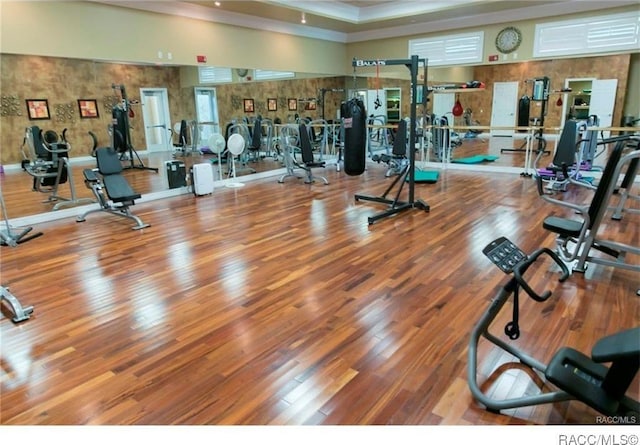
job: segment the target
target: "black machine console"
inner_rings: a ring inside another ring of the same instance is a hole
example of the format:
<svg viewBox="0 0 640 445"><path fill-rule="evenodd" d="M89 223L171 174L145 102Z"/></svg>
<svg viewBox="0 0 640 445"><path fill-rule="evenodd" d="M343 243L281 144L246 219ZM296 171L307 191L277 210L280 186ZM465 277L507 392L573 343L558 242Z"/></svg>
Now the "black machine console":
<svg viewBox="0 0 640 445"><path fill-rule="evenodd" d="M527 258L526 254L514 244L505 237L500 237L487 245L482 252L495 264L504 272L508 274L512 272L515 266Z"/></svg>

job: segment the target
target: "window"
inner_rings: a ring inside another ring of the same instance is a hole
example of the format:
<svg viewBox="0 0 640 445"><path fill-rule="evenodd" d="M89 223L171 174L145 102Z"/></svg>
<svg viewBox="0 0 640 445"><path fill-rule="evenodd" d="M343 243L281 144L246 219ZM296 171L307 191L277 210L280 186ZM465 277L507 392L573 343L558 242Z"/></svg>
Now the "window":
<svg viewBox="0 0 640 445"><path fill-rule="evenodd" d="M428 59L428 65L433 66L473 64L482 62L484 32L475 32L471 33L442 36L431 38L415 39L409 41L409 57L416 54L420 58L424 58Z"/></svg>
<svg viewBox="0 0 640 445"><path fill-rule="evenodd" d="M203 66L198 67L199 77L199 84L223 83L232 81L232 72L230 68L215 67Z"/></svg>
<svg viewBox="0 0 640 445"><path fill-rule="evenodd" d="M628 50L637 51L640 46L640 13L624 13L603 16L540 24L536 25L533 56L538 57L589 54Z"/></svg>
<svg viewBox="0 0 640 445"><path fill-rule="evenodd" d="M281 71L262 70L256 69L255 72L255 80L267 80L280 79L291 78L295 77L295 72Z"/></svg>

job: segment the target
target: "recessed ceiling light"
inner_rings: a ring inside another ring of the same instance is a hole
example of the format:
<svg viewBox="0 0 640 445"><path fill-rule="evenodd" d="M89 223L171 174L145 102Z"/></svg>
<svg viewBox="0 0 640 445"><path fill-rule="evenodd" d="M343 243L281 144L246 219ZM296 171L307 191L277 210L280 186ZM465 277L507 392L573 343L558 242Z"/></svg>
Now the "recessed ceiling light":
<svg viewBox="0 0 640 445"><path fill-rule="evenodd" d="M302 24L306 24L306 16L304 12L302 12L301 18L301 22Z"/></svg>
<svg viewBox="0 0 640 445"><path fill-rule="evenodd" d="M216 2L215 0L214 5L218 7L221 6L221 2L217 1Z"/></svg>

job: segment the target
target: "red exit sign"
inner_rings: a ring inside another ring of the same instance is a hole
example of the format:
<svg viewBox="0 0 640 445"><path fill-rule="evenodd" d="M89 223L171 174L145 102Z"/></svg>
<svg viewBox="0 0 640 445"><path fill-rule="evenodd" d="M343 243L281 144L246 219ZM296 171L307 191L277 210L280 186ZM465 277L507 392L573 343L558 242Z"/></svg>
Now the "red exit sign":
<svg viewBox="0 0 640 445"><path fill-rule="evenodd" d="M498 55L489 55L488 57L488 61L492 62L497 61L498 61L499 57Z"/></svg>
<svg viewBox="0 0 640 445"><path fill-rule="evenodd" d="M198 63L206 63L207 61L207 60L206 56L202 55L197 55L196 58Z"/></svg>

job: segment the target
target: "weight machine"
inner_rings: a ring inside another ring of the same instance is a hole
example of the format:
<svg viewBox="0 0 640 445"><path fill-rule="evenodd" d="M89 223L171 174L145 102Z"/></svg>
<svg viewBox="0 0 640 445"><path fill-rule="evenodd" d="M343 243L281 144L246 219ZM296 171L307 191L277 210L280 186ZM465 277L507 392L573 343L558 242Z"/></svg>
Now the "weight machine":
<svg viewBox="0 0 640 445"><path fill-rule="evenodd" d="M27 227L16 232L10 225L7 213L5 202L3 198L2 190L0 187L0 203L5 223L5 228L0 230L0 244L14 247L19 244L40 236L43 234L40 232L26 236L32 231L32 227Z"/></svg>
<svg viewBox="0 0 640 445"><path fill-rule="evenodd" d="M112 108L112 123L110 127L111 132L112 144L113 149L120 153L120 159L125 160L124 156L128 152L128 159L131 165L123 167L125 169L136 169L149 170L158 172L159 168L146 167L131 143L131 139L129 119L129 115L131 103L127 96L126 90L124 85L112 84L112 90L119 91L122 99L120 103L116 105ZM138 160L138 164L136 164L134 158Z"/></svg>
<svg viewBox="0 0 640 445"><path fill-rule="evenodd" d="M320 88L319 91L319 97L320 107L322 108L322 112L321 115L323 120L326 120L325 111L325 96L327 92L342 92L346 91L342 88L334 88L330 89L324 88Z"/></svg>
<svg viewBox="0 0 640 445"><path fill-rule="evenodd" d="M6 227L5 229L0 229L0 244L4 246L16 247L19 244L41 236L41 231L31 235L32 227L28 227L20 230L16 233L11 227L8 218L6 208L1 189L0 190L0 203ZM34 310L33 306L23 306L18 299L10 292L9 288L2 285L0 288L0 302L6 302L10 307L13 314L12 321L16 323L29 319Z"/></svg>
<svg viewBox="0 0 640 445"><path fill-rule="evenodd" d="M547 113L549 93L550 93L550 78L546 76L539 78L529 79L524 82L528 83L532 83L532 95L529 103L534 102L540 102L541 106L539 116L535 118L531 119L540 128L532 135L538 143L536 163L543 154L549 154L550 152L546 150L546 141L543 135L544 120ZM509 148L501 149L501 153L508 152L520 152L528 154L528 150L525 148L529 142L531 135L527 135L524 142L519 148ZM530 173L524 172L520 176L531 176Z"/></svg>
<svg viewBox="0 0 640 445"><path fill-rule="evenodd" d="M419 209L429 213L430 207L426 202L414 199L415 181L415 163L416 123L418 95L417 80L419 64L422 64L424 72L424 83L422 87L422 93L421 102L424 110L426 110L427 97L429 92L426 84L427 80L427 59L414 55L409 59L373 60L365 60L353 59L352 65L354 69L354 80L356 67L376 66L374 67L404 65L409 69L411 76L411 106L409 128L409 139L408 144L409 160L390 185L381 196L370 196L359 194L355 195L355 201L369 201L388 204L389 209L368 218L368 223L372 224L381 219L409 209ZM401 201L400 197L404 183L408 183L408 201ZM391 199L386 197L397 184L399 185L395 198Z"/></svg>

